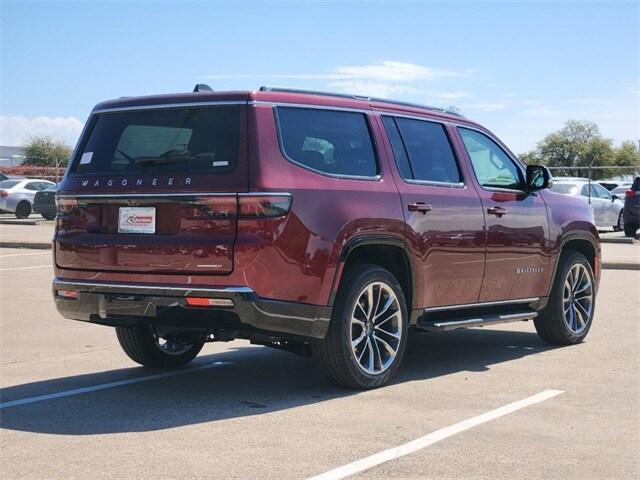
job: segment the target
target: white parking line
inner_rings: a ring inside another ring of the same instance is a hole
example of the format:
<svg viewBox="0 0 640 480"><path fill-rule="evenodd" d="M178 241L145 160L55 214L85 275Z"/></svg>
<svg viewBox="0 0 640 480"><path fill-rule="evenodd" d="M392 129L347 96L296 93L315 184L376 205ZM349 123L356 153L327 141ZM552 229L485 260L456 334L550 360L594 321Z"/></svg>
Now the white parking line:
<svg viewBox="0 0 640 480"><path fill-rule="evenodd" d="M8 268L4 268L0 269L0 271L6 271L21 270L26 269L45 268L50 268L53 266L50 264L47 265L33 266L16 267Z"/></svg>
<svg viewBox="0 0 640 480"><path fill-rule="evenodd" d="M501 407L433 432L410 442L378 453L319 475L313 477L307 480L337 480L342 479L384 463L410 454L434 444L454 435L537 403L543 402L564 392L559 390L546 390L537 394Z"/></svg>
<svg viewBox="0 0 640 480"><path fill-rule="evenodd" d="M61 398L102 390L133 384L187 374L206 369L218 367L232 364L232 362L212 362L201 366L167 372L141 377L85 387L49 394L36 396L0 403L0 410L7 408L29 404L43 401Z"/></svg>
<svg viewBox="0 0 640 480"><path fill-rule="evenodd" d="M28 253L12 254L0 255L0 258L19 257L20 256L42 255L51 255L51 251L46 251L48 252Z"/></svg>

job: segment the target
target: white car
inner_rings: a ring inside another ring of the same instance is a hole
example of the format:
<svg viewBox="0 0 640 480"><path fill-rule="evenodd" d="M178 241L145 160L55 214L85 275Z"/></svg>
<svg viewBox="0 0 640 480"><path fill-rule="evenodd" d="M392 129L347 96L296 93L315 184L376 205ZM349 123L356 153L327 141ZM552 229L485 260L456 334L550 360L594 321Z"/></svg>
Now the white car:
<svg viewBox="0 0 640 480"><path fill-rule="evenodd" d="M33 202L36 192L57 185L54 183L46 180L28 179L9 179L0 181L0 210L15 213L17 218L26 218L31 214Z"/></svg>
<svg viewBox="0 0 640 480"><path fill-rule="evenodd" d="M594 219L597 228L607 228L612 227L616 231L622 230L624 226L623 213L624 203L618 199L617 195L611 193L605 188L599 184L586 178L560 177L554 177L551 190L559 193L582 198L586 201L591 204L594 212Z"/></svg>

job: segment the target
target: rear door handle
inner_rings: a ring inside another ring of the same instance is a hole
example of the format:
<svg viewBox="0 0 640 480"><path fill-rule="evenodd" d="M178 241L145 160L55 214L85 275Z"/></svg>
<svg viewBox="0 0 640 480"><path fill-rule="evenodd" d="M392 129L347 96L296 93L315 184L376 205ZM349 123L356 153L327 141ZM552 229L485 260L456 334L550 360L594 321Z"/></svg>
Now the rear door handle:
<svg viewBox="0 0 640 480"><path fill-rule="evenodd" d="M491 207L487 209L488 214L494 215L498 217L502 217L504 215L508 213L508 210L502 207L496 207Z"/></svg>
<svg viewBox="0 0 640 480"><path fill-rule="evenodd" d="M425 214L431 211L432 210L432 206L424 203L422 202L416 202L408 204L408 210L412 212L419 212L423 214Z"/></svg>

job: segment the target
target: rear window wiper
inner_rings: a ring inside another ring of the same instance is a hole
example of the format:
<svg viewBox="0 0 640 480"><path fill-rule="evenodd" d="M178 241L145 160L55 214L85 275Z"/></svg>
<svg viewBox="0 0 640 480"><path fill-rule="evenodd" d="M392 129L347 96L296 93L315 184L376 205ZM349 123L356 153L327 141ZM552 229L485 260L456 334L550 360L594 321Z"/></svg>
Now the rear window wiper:
<svg viewBox="0 0 640 480"><path fill-rule="evenodd" d="M136 165L155 164L183 163L194 158L188 151L170 150L160 155L156 156L138 157L133 160Z"/></svg>

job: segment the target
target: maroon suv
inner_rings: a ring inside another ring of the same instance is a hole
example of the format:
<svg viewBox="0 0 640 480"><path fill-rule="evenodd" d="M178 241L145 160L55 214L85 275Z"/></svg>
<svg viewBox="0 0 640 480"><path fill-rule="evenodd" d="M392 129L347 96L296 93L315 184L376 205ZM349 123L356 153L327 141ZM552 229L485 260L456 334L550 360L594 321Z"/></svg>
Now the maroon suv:
<svg viewBox="0 0 640 480"><path fill-rule="evenodd" d="M400 365L410 330L438 331L532 319L541 338L560 345L582 342L591 326L599 277L600 242L588 203L549 191L551 176L543 166L525 166L488 130L455 113L390 100L267 88L249 92L214 92L198 87L193 93L120 99L97 104L89 118L64 181L59 185L53 291L57 307L64 317L115 327L120 346L136 362L151 367L176 367L193 360L205 342L238 339L315 356L330 380L347 387L370 388L385 384Z"/></svg>

